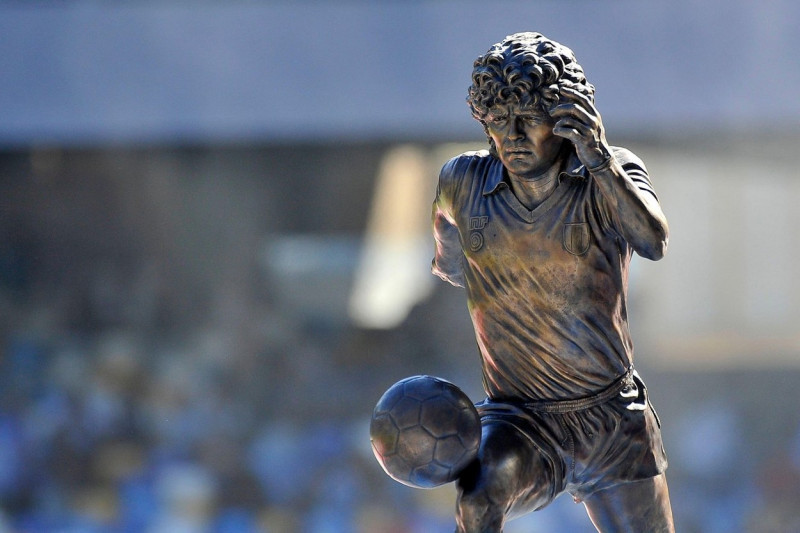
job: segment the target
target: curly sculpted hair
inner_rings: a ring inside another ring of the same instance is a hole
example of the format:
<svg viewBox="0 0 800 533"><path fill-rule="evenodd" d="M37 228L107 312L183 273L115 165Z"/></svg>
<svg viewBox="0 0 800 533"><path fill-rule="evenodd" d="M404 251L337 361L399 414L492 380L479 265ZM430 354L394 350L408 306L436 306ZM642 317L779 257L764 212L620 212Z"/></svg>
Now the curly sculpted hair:
<svg viewBox="0 0 800 533"><path fill-rule="evenodd" d="M468 91L467 102L474 118L485 125L485 117L494 106L516 103L523 107L534 107L544 114L549 116L549 110L559 102L559 86L564 85L574 88L593 99L594 87L588 83L581 67L577 62L573 52L569 48L547 38L540 33L524 32L507 36L504 40L494 45L474 62L472 74L472 83Z"/></svg>

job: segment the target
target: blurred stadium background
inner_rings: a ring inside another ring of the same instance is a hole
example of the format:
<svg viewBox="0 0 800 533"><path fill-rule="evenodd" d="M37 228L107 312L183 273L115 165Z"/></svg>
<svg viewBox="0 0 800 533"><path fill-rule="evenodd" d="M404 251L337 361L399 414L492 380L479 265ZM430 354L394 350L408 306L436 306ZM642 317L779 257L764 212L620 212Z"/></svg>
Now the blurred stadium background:
<svg viewBox="0 0 800 533"><path fill-rule="evenodd" d="M593 84L611 143L632 147L647 163L672 228L670 252L662 262L635 261L631 282L631 315L638 362L663 421L675 520L680 532L800 532L800 251L800 189L796 160L800 129L799 3L791 1L560 2L392 1L68 1L0 1L0 532L187 532L432 533L452 531L453 487L416 491L389 480L370 453L367 426L373 405L390 384L412 374L432 373L459 384L477 402L481 397L477 354L461 293L428 274L432 243L428 234L428 214L438 169L449 157L485 141L463 102L473 59L508 33L535 29L573 48ZM592 532L581 506L564 497L543 511L508 524L507 532Z"/></svg>

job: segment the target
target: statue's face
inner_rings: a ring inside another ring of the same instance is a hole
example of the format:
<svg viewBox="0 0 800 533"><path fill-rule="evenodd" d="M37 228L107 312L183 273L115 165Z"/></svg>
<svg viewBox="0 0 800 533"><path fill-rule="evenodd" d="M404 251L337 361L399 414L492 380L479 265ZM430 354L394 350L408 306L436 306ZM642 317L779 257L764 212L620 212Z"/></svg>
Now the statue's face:
<svg viewBox="0 0 800 533"><path fill-rule="evenodd" d="M509 173L522 178L534 178L550 168L556 161L565 138L553 134L553 120L538 109L530 108L522 108L517 104L494 107L484 119L488 133L494 142L498 156Z"/></svg>

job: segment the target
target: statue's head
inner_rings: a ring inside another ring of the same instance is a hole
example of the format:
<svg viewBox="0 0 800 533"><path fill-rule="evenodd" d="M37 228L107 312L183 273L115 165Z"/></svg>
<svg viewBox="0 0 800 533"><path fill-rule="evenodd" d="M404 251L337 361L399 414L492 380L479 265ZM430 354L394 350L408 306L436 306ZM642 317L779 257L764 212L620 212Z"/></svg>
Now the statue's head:
<svg viewBox="0 0 800 533"><path fill-rule="evenodd" d="M485 117L493 107L516 103L521 107L534 109L546 116L559 101L559 85L565 85L579 91L593 99L594 87L588 83L581 67L577 62L572 50L535 32L525 32L511 35L494 45L474 62L472 74L472 84L469 88L467 98L473 117L485 125ZM496 155L495 145L489 138L491 152Z"/></svg>

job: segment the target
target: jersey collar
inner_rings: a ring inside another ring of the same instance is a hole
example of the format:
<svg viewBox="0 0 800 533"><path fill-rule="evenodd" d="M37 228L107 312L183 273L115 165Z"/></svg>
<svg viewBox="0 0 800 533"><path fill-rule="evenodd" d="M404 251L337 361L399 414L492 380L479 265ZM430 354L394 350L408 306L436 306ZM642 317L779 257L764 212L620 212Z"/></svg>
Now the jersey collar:
<svg viewBox="0 0 800 533"><path fill-rule="evenodd" d="M492 160L483 189L483 195L486 196L493 194L502 187L507 187L508 185L504 180L504 167L499 158L492 156Z"/></svg>
<svg viewBox="0 0 800 533"><path fill-rule="evenodd" d="M504 168L502 162L496 157L492 157L492 162L487 175L482 192L483 196L492 195L500 189L508 186L504 179ZM564 176L585 177L586 173L584 166L580 161L576 153L573 148L567 156L566 163L559 175L559 179Z"/></svg>

